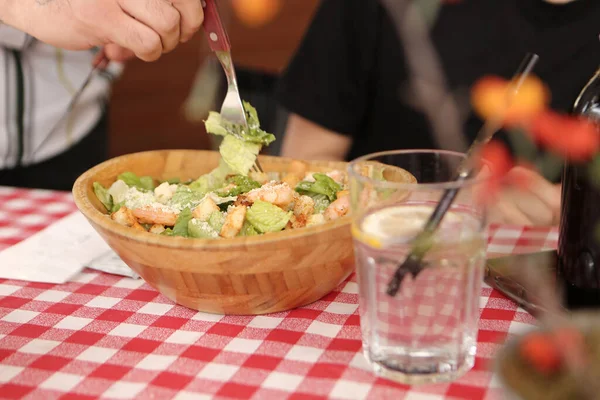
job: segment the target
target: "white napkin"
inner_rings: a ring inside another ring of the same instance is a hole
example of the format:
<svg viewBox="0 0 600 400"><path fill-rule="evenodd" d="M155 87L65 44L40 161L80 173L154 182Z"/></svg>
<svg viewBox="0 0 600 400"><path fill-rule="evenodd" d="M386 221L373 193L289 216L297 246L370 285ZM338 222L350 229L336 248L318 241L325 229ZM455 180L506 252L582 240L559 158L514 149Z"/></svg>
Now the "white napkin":
<svg viewBox="0 0 600 400"><path fill-rule="evenodd" d="M136 274L113 252L80 212L76 211L23 241L0 252L0 278L50 283L64 283L70 280L82 270L87 267L114 274L138 278Z"/></svg>

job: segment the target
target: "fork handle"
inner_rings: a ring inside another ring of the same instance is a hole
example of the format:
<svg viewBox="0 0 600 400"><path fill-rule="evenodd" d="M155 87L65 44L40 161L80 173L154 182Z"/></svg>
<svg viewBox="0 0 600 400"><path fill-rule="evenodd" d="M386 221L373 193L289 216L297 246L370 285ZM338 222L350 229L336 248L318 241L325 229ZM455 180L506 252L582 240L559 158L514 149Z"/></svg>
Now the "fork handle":
<svg viewBox="0 0 600 400"><path fill-rule="evenodd" d="M223 26L217 7L216 0L201 0L204 11L204 16L203 29L207 38L211 50L215 52L220 51L230 51L231 47L228 36Z"/></svg>

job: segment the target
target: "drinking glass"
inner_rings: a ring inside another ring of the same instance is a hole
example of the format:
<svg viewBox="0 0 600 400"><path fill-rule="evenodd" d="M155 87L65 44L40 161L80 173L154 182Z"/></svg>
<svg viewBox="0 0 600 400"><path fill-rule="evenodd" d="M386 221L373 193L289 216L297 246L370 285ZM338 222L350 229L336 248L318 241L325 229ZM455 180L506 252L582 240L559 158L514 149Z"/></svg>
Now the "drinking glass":
<svg viewBox="0 0 600 400"><path fill-rule="evenodd" d="M353 218L352 229L357 266L357 277L359 285L359 308L364 354L377 375L408 384L441 382L455 379L473 367L476 348L477 326L479 315L479 302L487 239L484 202L480 200L484 180L476 178L460 182L453 181L453 176L465 154L432 150L406 150L377 153L359 158L349 164L349 176ZM416 276L406 275L396 295L392 297L385 291L397 267L406 259L416 234L420 232L446 189L460 189L459 193L429 244L429 249L423 260L424 268Z"/></svg>

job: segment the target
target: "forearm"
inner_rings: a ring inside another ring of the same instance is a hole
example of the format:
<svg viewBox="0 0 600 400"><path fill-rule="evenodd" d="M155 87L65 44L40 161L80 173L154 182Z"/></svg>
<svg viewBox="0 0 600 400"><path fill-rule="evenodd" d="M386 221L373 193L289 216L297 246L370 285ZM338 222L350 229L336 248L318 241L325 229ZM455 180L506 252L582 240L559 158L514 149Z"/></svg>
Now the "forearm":
<svg viewBox="0 0 600 400"><path fill-rule="evenodd" d="M0 0L0 45L7 47L16 49L20 48L24 45L28 35L32 32L27 31L28 21L33 18L36 10L32 7L36 6L38 1L40 2L45 0Z"/></svg>
<svg viewBox="0 0 600 400"><path fill-rule="evenodd" d="M23 31L23 22L21 16L28 14L23 12L26 8L31 6L30 2L31 3L36 0L0 0L0 25L12 27Z"/></svg>
<svg viewBox="0 0 600 400"><path fill-rule="evenodd" d="M343 161L352 143L351 138L326 129L313 122L299 116L291 113L282 144L282 156L299 159L310 160L322 160Z"/></svg>

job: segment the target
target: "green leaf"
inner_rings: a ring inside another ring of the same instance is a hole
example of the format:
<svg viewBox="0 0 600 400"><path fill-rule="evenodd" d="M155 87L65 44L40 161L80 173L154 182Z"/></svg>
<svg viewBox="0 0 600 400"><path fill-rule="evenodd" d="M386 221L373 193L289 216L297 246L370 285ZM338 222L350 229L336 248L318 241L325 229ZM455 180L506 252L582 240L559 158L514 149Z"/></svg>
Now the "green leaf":
<svg viewBox="0 0 600 400"><path fill-rule="evenodd" d="M285 212L280 208L270 203L258 200L252 206L248 208L246 215L246 219L259 233L272 232L278 232L285 228L292 215L292 212Z"/></svg>
<svg viewBox="0 0 600 400"><path fill-rule="evenodd" d="M232 170L241 175L248 175L248 173L254 164L261 148L260 144L244 141L230 135L224 137L219 149L222 158Z"/></svg>
<svg viewBox="0 0 600 400"><path fill-rule="evenodd" d="M189 188L193 191L197 192L202 195L215 190L223 186L226 178L229 175L233 172L224 160L220 159L218 167L214 169L210 172L200 177L189 185Z"/></svg>
<svg viewBox="0 0 600 400"><path fill-rule="evenodd" d="M179 186L169 201L169 203L182 209L185 208L193 208L199 204L202 200L204 198L204 194L192 190L188 187L184 186Z"/></svg>
<svg viewBox="0 0 600 400"><path fill-rule="evenodd" d="M244 223L241 230L239 234L239 236L252 236L257 235L259 234L254 227L254 226L247 221L244 221Z"/></svg>
<svg viewBox="0 0 600 400"><path fill-rule="evenodd" d="M174 233L172 228L167 228L162 232L161 231L160 235L167 236L174 236Z"/></svg>
<svg viewBox="0 0 600 400"><path fill-rule="evenodd" d="M161 180L160 183L162 183L166 182L170 184L177 184L181 183L181 182L180 178L174 177L176 178L170 178L165 180Z"/></svg>
<svg viewBox="0 0 600 400"><path fill-rule="evenodd" d="M108 211L112 211L113 207L113 202L112 197L109 193L107 189L98 182L94 182L93 187L95 194L100 201Z"/></svg>
<svg viewBox="0 0 600 400"><path fill-rule="evenodd" d="M188 226L189 221L192 219L192 213L189 207L181 211L179 215L173 228L173 235L176 236L189 237Z"/></svg>
<svg viewBox="0 0 600 400"><path fill-rule="evenodd" d="M244 101L243 104L245 109L248 126L248 130L242 125L233 123L225 119L218 113L213 111L209 112L209 116L205 122L205 127L208 133L224 137L233 136L238 138L247 143L251 143L261 145L268 145L275 140L275 135L266 132L260 128L260 123L257 114L256 109L247 102Z"/></svg>
<svg viewBox="0 0 600 400"><path fill-rule="evenodd" d="M140 184L143 189L150 190L154 190L155 188L154 182L153 178L152 178L148 176L143 176L141 177L140 178Z"/></svg>
<svg viewBox="0 0 600 400"><path fill-rule="evenodd" d="M218 238L219 236L218 232L207 222L202 221L195 219L191 219L188 223L187 227L190 237L194 238L211 239Z"/></svg>
<svg viewBox="0 0 600 400"><path fill-rule="evenodd" d="M326 195L308 192L304 195L311 197L313 199L314 203L314 213L321 213L325 211L325 210L331 203Z"/></svg>
<svg viewBox="0 0 600 400"><path fill-rule="evenodd" d="M307 195L310 193L317 194L321 194L327 196L330 202L336 201L337 196L337 192L341 190L341 186L328 176L324 174L318 173L312 174L316 182L301 181L296 187L296 191L301 194L305 194Z"/></svg>
<svg viewBox="0 0 600 400"><path fill-rule="evenodd" d="M245 141L267 145L271 144L276 139L274 135L266 132L260 128L260 122L256 110L249 102L243 101L243 105L246 112L246 116L248 124L249 132L243 131L242 137Z"/></svg>
<svg viewBox="0 0 600 400"><path fill-rule="evenodd" d="M254 189L262 187L258 182L257 182L248 177L240 175L236 175L226 178L226 185L231 184L236 186L227 190L221 190L216 193L221 197L234 197L248 192Z"/></svg>
<svg viewBox="0 0 600 400"><path fill-rule="evenodd" d="M118 211L123 205L124 207L125 201L122 202L113 204L112 209L111 207L111 212L113 213Z"/></svg>
<svg viewBox="0 0 600 400"><path fill-rule="evenodd" d="M208 224L212 227L211 228L217 232L220 232L225 222L225 216L222 212L216 211L214 211L210 216L208 220Z"/></svg>
<svg viewBox="0 0 600 400"><path fill-rule="evenodd" d="M153 179L151 177L147 176L138 177L135 173L131 172L125 172L120 174L117 179L122 181L126 183L130 187L135 187L142 190L147 191L154 190L155 187Z"/></svg>

